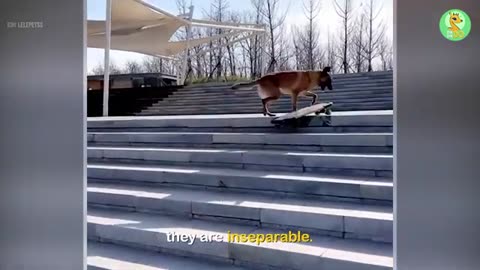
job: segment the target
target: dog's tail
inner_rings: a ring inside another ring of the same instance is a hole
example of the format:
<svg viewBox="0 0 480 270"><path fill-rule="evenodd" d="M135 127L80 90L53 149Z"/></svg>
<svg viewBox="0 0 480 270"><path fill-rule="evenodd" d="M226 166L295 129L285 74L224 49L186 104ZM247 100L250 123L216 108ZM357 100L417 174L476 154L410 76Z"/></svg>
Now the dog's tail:
<svg viewBox="0 0 480 270"><path fill-rule="evenodd" d="M233 85L232 85L231 89L237 89L241 87L252 87L256 85L257 84L257 80L253 80L255 81L247 82L237 83Z"/></svg>

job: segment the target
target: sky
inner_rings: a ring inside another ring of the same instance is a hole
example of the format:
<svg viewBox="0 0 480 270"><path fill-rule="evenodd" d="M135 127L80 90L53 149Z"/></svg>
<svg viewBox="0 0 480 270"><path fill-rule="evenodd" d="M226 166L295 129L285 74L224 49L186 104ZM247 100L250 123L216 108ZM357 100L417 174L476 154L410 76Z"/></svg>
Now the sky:
<svg viewBox="0 0 480 270"><path fill-rule="evenodd" d="M341 24L341 20L335 12L333 5L333 0L321 0L321 9L316 21L322 33L334 33ZM280 0L280 8L282 13L286 13L285 23L289 29L293 25L300 25L306 23L306 19L304 13L302 0ZM387 24L387 33L391 38L393 35L393 0L377 0L378 7L382 9L378 19ZM105 20L105 0L87 0L87 18L90 20ZM138 60L143 59L144 55L136 53L112 50L110 54L111 59L117 66L123 66L126 61L133 60ZM103 63L104 55L104 49L87 48L87 68L89 72L96 66ZM145 0L145 1L173 14L178 14L178 11L175 0ZM204 11L209 10L212 0L190 0L194 6L194 12L193 17L199 19L203 17ZM250 0L227 0L229 9L240 11L251 9ZM356 0L358 6L361 0Z"/></svg>

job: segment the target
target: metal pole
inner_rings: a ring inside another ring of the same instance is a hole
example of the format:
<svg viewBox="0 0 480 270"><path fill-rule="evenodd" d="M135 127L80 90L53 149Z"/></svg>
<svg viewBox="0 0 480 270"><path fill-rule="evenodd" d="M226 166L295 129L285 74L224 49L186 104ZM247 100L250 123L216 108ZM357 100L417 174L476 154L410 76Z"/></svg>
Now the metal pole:
<svg viewBox="0 0 480 270"><path fill-rule="evenodd" d="M106 0L106 30L105 34L106 38L106 44L104 52L104 71L103 104L103 116L108 116L109 110L109 88L110 58L111 36L111 4L112 0Z"/></svg>
<svg viewBox="0 0 480 270"><path fill-rule="evenodd" d="M191 30L191 26L189 23L186 27L186 49L184 57L182 62L181 71L181 84L185 84L184 83L186 79L188 56L188 52L190 48ZM192 4L189 8L189 15L188 19L191 23L193 15L194 7Z"/></svg>
<svg viewBox="0 0 480 270"><path fill-rule="evenodd" d="M268 73L268 61L267 56L266 49L268 45L267 44L268 41L266 28L265 27L265 31L263 35L262 34L262 38L261 45L262 43L261 55L261 59L262 65L260 68L261 76L266 75L264 74Z"/></svg>
<svg viewBox="0 0 480 270"><path fill-rule="evenodd" d="M262 34L260 37L260 56L259 75L262 76L264 75L265 59L265 49L266 45L265 43L266 37L265 39L265 34Z"/></svg>
<svg viewBox="0 0 480 270"><path fill-rule="evenodd" d="M177 85L182 85L183 83L182 84L181 68L182 60L178 60L178 57L174 62L175 68L176 66L176 70L177 76L176 74L177 80Z"/></svg>

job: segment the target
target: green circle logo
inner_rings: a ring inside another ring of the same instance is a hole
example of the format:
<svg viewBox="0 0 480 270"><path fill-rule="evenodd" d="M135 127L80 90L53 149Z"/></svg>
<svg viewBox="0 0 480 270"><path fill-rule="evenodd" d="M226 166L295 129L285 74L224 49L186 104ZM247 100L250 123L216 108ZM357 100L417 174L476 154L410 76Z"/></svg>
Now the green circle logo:
<svg viewBox="0 0 480 270"><path fill-rule="evenodd" d="M471 23L470 18L464 11L457 9L451 9L443 14L441 18L439 23L440 31L445 38L451 41L458 41L462 40L467 37L470 32L471 28Z"/></svg>

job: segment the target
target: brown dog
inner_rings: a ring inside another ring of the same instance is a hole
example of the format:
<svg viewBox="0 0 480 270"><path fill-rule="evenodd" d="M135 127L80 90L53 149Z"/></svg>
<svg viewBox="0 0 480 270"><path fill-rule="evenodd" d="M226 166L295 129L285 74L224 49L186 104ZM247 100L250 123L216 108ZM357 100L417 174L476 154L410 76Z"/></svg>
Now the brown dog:
<svg viewBox="0 0 480 270"><path fill-rule="evenodd" d="M326 67L321 71L292 71L280 72L268 74L254 81L246 83L239 83L232 86L232 89L236 89L242 86L253 86L257 85L258 94L262 101L264 115L274 116L276 115L269 111L269 102L279 99L282 94L290 95L292 100L292 110L297 111L297 101L299 96L307 96L312 97L312 106L317 102L317 95L311 91L318 86L323 90L327 88L332 91L332 81L329 73L331 69L330 67Z"/></svg>

